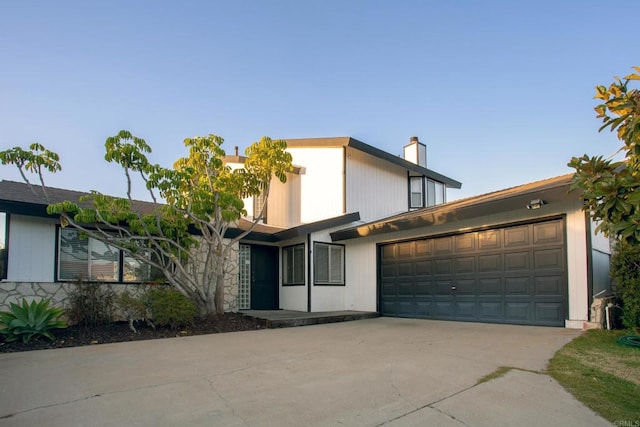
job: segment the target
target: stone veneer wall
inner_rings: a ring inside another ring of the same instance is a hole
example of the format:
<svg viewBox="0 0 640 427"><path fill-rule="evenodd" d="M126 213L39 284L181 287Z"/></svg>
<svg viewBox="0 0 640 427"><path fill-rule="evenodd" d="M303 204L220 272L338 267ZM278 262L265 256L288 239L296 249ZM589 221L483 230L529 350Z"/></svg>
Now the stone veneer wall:
<svg viewBox="0 0 640 427"><path fill-rule="evenodd" d="M51 301L51 305L65 309L68 303L68 294L71 289L77 285L71 282L61 282L57 283L45 282L14 282L0 281L0 311L9 311L11 303L20 303L24 297L28 301L34 300L47 299ZM228 274L225 289L225 312L237 312L238 279L237 274ZM109 286L114 292L119 293L127 291L133 296L139 296L146 287L136 284L106 284L103 286Z"/></svg>

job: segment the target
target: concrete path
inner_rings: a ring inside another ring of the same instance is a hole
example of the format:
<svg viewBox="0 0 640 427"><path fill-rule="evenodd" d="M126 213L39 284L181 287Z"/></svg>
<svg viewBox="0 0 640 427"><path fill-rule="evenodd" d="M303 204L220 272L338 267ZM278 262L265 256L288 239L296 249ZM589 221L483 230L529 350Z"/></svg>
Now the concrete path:
<svg viewBox="0 0 640 427"><path fill-rule="evenodd" d="M547 375L530 372L543 370L555 351L580 333L567 329L384 318L294 328L266 330L0 355L0 426L392 426L472 426L521 425L604 426L609 424L579 403ZM501 377L478 385L478 380L502 366L517 367Z"/></svg>

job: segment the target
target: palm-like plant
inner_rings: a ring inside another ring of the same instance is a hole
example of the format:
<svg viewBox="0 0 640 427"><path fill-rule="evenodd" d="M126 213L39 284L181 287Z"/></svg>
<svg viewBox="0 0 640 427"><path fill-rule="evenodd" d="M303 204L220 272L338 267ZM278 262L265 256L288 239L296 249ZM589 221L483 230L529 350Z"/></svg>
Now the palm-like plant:
<svg viewBox="0 0 640 427"><path fill-rule="evenodd" d="M51 340L55 338L51 331L55 329L68 327L66 322L58 319L64 312L61 308L49 307L49 300L33 301L29 303L23 298L21 305L13 303L10 304L11 310L8 312L0 312L0 331L5 337L5 342L12 342L22 339L23 343L28 343L31 339L43 336Z"/></svg>

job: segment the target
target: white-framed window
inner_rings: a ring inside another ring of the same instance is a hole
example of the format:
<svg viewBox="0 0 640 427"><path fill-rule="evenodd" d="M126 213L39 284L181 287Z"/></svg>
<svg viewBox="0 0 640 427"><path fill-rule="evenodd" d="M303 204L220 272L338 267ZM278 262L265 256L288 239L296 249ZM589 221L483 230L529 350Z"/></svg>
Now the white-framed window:
<svg viewBox="0 0 640 427"><path fill-rule="evenodd" d="M305 268L305 263L304 244L300 244L296 245L283 247L282 254L283 285L291 286L292 285L305 285L305 280L304 276Z"/></svg>
<svg viewBox="0 0 640 427"><path fill-rule="evenodd" d="M410 208L420 208L424 207L424 181L423 177L409 177L410 197Z"/></svg>
<svg viewBox="0 0 640 427"><path fill-rule="evenodd" d="M345 286L344 274L344 245L315 242L314 245L314 285L328 285Z"/></svg>
<svg viewBox="0 0 640 427"><path fill-rule="evenodd" d="M113 246L93 238L85 236L78 230L73 228L60 228L58 244L58 265L57 280L64 281L81 279L90 281L111 282L135 282L164 281L164 277L160 271L134 258L129 254Z"/></svg>

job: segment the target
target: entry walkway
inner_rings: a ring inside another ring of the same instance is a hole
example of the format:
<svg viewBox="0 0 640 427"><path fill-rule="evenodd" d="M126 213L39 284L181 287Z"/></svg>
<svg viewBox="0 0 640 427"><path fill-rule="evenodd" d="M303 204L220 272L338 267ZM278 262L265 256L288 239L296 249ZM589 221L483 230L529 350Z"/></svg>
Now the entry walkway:
<svg viewBox="0 0 640 427"><path fill-rule="evenodd" d="M380 315L375 312L351 311L310 312L305 312L289 310L242 310L239 312L246 316L264 321L268 328L279 328L339 322L372 318L378 317Z"/></svg>

